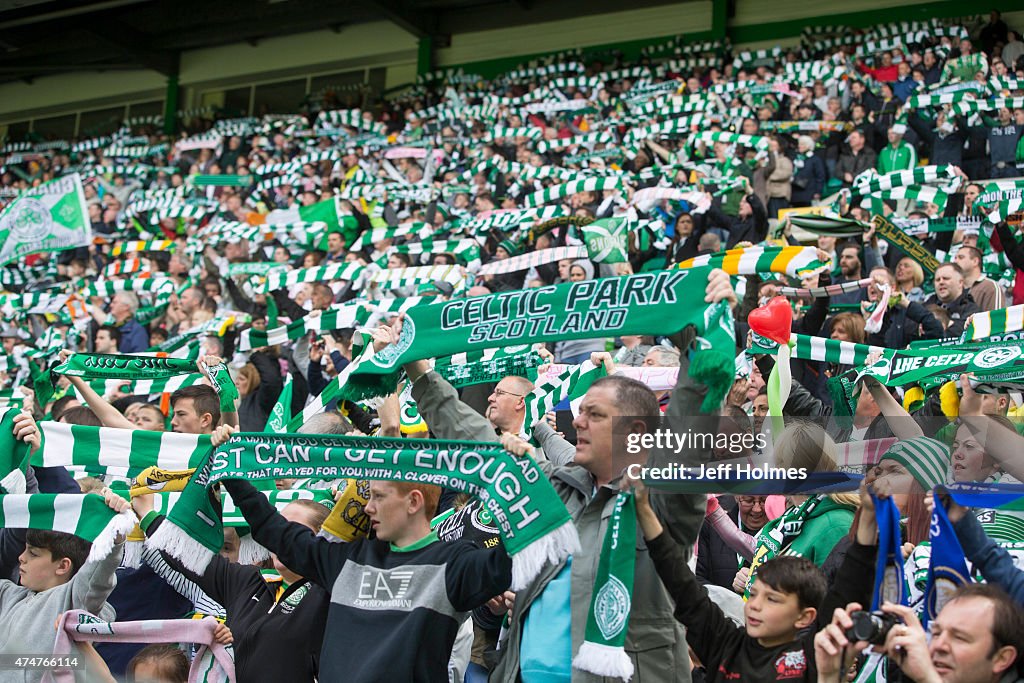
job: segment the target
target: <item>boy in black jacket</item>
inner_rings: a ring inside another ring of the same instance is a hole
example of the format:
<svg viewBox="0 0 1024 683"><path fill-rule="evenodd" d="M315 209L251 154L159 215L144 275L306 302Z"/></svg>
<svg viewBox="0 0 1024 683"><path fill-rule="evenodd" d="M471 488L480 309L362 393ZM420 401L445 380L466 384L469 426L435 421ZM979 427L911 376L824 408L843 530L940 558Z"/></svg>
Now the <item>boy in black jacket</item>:
<svg viewBox="0 0 1024 683"><path fill-rule="evenodd" d="M511 560L501 545L493 550L478 549L468 541L442 544L430 530L430 520L436 508L440 488L424 484L382 481L371 483L370 498L365 508L377 537L338 544L314 536L306 527L286 521L260 492L242 480L228 480L223 483L251 527L254 540L270 550L289 568L330 591L331 598L320 661L320 682L355 681L362 683L405 681L430 683L448 680L447 666L456 635L466 613L505 591L511 583Z"/></svg>
<svg viewBox="0 0 1024 683"><path fill-rule="evenodd" d="M862 509L857 534L838 576L836 592L826 595L824 575L814 564L803 558L783 556L768 561L760 567L744 609L746 625L737 627L709 597L687 565L681 548L663 529L650 504L647 489L639 480L627 477L623 481L623 488L633 484L636 493L637 515L650 555L663 582L676 603L675 618L686 626L688 643L706 668L706 681L715 681L817 681L814 652L814 633L830 622L834 608L869 597L872 588L874 551L875 523L871 499L862 488Z"/></svg>

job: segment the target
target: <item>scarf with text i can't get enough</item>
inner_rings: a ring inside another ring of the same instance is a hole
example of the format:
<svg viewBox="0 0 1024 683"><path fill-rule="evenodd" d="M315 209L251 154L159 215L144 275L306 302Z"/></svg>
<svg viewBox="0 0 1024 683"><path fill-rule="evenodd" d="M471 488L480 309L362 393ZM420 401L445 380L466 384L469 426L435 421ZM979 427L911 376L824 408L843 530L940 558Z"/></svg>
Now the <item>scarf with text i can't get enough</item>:
<svg viewBox="0 0 1024 683"><path fill-rule="evenodd" d="M411 307L406 313L398 342L372 355L351 373L346 392L351 400L394 392L403 363L475 350L528 343L596 338L626 334L673 334L692 324L703 339L702 348L718 352L733 371L735 346L733 317L727 303L703 304L710 267L697 267L686 270L662 271L564 284ZM695 367L690 371L699 381Z"/></svg>
<svg viewBox="0 0 1024 683"><path fill-rule="evenodd" d="M391 480L432 484L466 492L479 497L501 531L503 543L513 561L512 590L523 589L548 562L560 562L579 548L579 540L571 518L554 489L531 458L512 456L495 443L290 434L240 433L210 452L188 483L167 519L150 540L150 544L177 557L187 568L200 574L224 542L220 514L209 490L224 479L337 478Z"/></svg>

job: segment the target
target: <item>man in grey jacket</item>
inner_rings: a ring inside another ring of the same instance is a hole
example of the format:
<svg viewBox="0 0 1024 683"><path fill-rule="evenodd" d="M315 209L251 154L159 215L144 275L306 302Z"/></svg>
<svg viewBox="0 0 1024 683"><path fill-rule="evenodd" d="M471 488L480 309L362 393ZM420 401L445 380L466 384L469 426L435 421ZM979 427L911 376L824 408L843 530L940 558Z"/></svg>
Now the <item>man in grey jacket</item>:
<svg viewBox="0 0 1024 683"><path fill-rule="evenodd" d="M617 417L635 417L631 425L657 416L657 404L649 388L631 379L613 376L596 381L585 396L575 423L578 437L573 464L539 463L575 521L582 550L567 562L547 567L531 585L516 595L507 636L501 645L502 655L489 680L503 682L571 679L575 683L595 683L602 678L571 668L571 659L582 644L602 542L614 505L621 473L613 470L612 454L624 452L626 433L611 428ZM684 630L673 617L674 606L656 572L639 534L630 619L624 648L634 662L634 682L690 681L690 668ZM459 400L454 389L421 360L404 366L414 384L412 394L434 436L445 439L496 440L489 422ZM687 549L694 544L705 512L705 496L663 495L652 497L652 504L672 536ZM665 418L673 431L699 430L695 421L706 389L688 378L688 360L684 360ZM737 300L725 272L716 269L709 278L705 300L710 303L728 299L734 307ZM682 452L676 457L694 462L704 460L703 454Z"/></svg>

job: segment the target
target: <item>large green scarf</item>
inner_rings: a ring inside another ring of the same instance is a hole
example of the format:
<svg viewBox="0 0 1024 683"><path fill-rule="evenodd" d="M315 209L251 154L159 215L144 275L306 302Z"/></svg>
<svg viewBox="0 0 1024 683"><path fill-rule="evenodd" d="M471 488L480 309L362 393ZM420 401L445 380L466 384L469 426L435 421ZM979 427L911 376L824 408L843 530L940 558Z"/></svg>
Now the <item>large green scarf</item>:
<svg viewBox="0 0 1024 683"><path fill-rule="evenodd" d="M957 381L963 373L971 374L984 384L997 386L1004 385L1018 386L1024 376L1024 342L1007 342L990 345L966 345L944 346L938 349L928 347L902 350L885 350L880 360L862 370L861 376L872 377L887 386L907 386L918 384L926 391L936 388L949 381Z"/></svg>
<svg viewBox="0 0 1024 683"><path fill-rule="evenodd" d="M560 562L580 546L571 517L542 472L531 459L514 457L493 443L289 434L241 433L209 453L204 464L197 469L167 520L150 540L152 545L176 556L190 569L201 573L223 543L220 513L210 496L212 486L223 479L340 478L416 481L455 489L479 496L501 531L504 546L513 559L513 590L523 589L549 561Z"/></svg>
<svg viewBox="0 0 1024 683"><path fill-rule="evenodd" d="M458 354L436 360L434 370L455 388L490 382L497 382L509 375L526 377L532 380L536 377L536 369L544 360L529 346L515 346Z"/></svg>
<svg viewBox="0 0 1024 683"><path fill-rule="evenodd" d="M129 511L118 513L108 507L101 496L94 494L38 494L0 495L0 528L23 529L35 529L72 534L92 543L88 560L95 561L104 558L112 551L116 535L125 535L135 526L135 516Z"/></svg>
<svg viewBox="0 0 1024 683"><path fill-rule="evenodd" d="M734 328L731 312L724 301L710 307L702 302L711 268L698 267L685 270L660 271L624 277L599 279L533 289L504 292L493 295L413 307L407 310L399 341L369 358L349 377L350 398L386 395L395 390L401 365L417 360L494 347L540 342L573 340L625 334L672 334L694 324L706 347L718 352L731 369L734 363ZM701 381L701 370L717 365L708 361L691 367L691 374ZM723 396L709 396L709 401L720 401Z"/></svg>
<svg viewBox="0 0 1024 683"><path fill-rule="evenodd" d="M14 417L20 413L20 409L14 406L0 409L0 494L24 494L26 490L26 481L25 472L28 461L28 446L25 442L16 440L13 435Z"/></svg>

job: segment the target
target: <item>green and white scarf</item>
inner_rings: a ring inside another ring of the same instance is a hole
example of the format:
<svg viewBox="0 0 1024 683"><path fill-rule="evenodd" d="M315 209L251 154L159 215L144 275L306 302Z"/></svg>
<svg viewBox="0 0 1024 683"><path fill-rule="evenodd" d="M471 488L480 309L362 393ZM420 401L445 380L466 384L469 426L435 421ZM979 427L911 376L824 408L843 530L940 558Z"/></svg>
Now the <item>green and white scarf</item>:
<svg viewBox="0 0 1024 683"><path fill-rule="evenodd" d="M616 499L603 541L585 631L585 639L573 661L572 667L598 675L618 678L629 682L634 672L634 666L624 648L632 603L636 554L636 536L637 520L635 499L632 493L620 492Z"/></svg>
<svg viewBox="0 0 1024 683"><path fill-rule="evenodd" d="M972 342L1012 332L1018 332L1024 330L1024 304L990 311L975 313L970 317L963 333L960 338L960 343Z"/></svg>
<svg viewBox="0 0 1024 683"><path fill-rule="evenodd" d="M631 223L627 217L601 219L582 227L583 235L590 259L596 263L626 263L628 250L627 237Z"/></svg>
<svg viewBox="0 0 1024 683"><path fill-rule="evenodd" d="M0 494L24 494L26 490L26 478L25 473L28 462L28 446L25 442L16 440L13 434L14 418L20 413L20 409L14 406L0 408Z"/></svg>
<svg viewBox="0 0 1024 683"><path fill-rule="evenodd" d="M825 495L812 495L798 506L791 507L780 517L767 523L758 533L755 539L755 550L743 599L749 598L749 592L755 580L758 567L773 558L779 556L781 552L801 534L804 523L811 517L816 507L825 499Z"/></svg>
<svg viewBox="0 0 1024 683"><path fill-rule="evenodd" d="M1019 387L1024 381L1024 345L1020 342L1004 342L991 345L971 345L943 346L940 351L932 348L914 348L903 350L885 350L881 359L874 364L862 369L859 376L871 377L887 386L908 386L918 384L926 391L939 387L949 381L958 381L961 374L970 373L982 383L989 386Z"/></svg>
<svg viewBox="0 0 1024 683"><path fill-rule="evenodd" d="M320 267L300 269L286 272L275 271L268 274L267 279L262 291L268 293L300 283L309 282L313 283L328 282L334 280L358 280L362 275L364 267L356 263L338 263Z"/></svg>
<svg viewBox="0 0 1024 683"><path fill-rule="evenodd" d="M477 271L478 275L490 275L517 272L554 262L567 259L575 260L589 257L586 246L564 246L550 248L531 252L499 261L492 261L484 265Z"/></svg>
<svg viewBox="0 0 1024 683"><path fill-rule="evenodd" d="M513 561L512 590L521 590L550 562L559 563L580 547L573 521L546 477L531 459L514 457L493 443L339 436L241 434L234 434L227 442L209 453L204 464L195 473L166 521L150 539L151 545L174 555L192 570L201 573L223 543L219 511L211 504L208 489L223 479L338 478L415 481L451 488L479 496L502 532L503 543Z"/></svg>
<svg viewBox="0 0 1024 683"><path fill-rule="evenodd" d="M239 343L239 350L243 352L256 348L278 345L286 342L299 340L311 332L320 334L342 329L356 327L357 315L362 306L361 302L323 311L316 311L286 325L263 330L249 329L242 332Z"/></svg>
<svg viewBox="0 0 1024 683"><path fill-rule="evenodd" d="M524 206L530 208L548 204L572 195L587 191L598 192L609 190L617 190L624 194L626 190L623 179L612 177L586 177L581 179L575 180L557 185L533 193L524 197Z"/></svg>
<svg viewBox="0 0 1024 683"><path fill-rule="evenodd" d="M173 240L150 240L148 241L132 241L122 242L115 245L111 252L111 257L118 257L129 253L133 253L155 251L173 251L176 245Z"/></svg>
<svg viewBox="0 0 1024 683"><path fill-rule="evenodd" d="M291 419L291 411L293 391L293 377L290 372L286 375L282 390L267 421L263 431L270 433L285 433L288 423Z"/></svg>
<svg viewBox="0 0 1024 683"><path fill-rule="evenodd" d="M152 467L174 471L186 470L199 466L210 447L210 436L201 435L67 424L43 420L39 424L43 437L43 446L32 455L31 462L34 467L63 467L72 472L83 472L99 477L108 475L131 478L137 477L145 468Z"/></svg>
<svg viewBox="0 0 1024 683"><path fill-rule="evenodd" d="M533 391L523 399L526 407L523 428L528 432L541 421L558 403L567 398L571 401L581 399L596 380L608 375L603 364L596 366L588 360L582 364L575 366L567 366L555 376L546 376L538 379L538 384Z"/></svg>
<svg viewBox="0 0 1024 683"><path fill-rule="evenodd" d="M507 376L520 376L532 379L536 374L536 368L544 362L540 355L528 345L522 345L456 354L452 356L436 359L434 370L455 388L460 388L482 383L497 382Z"/></svg>
<svg viewBox="0 0 1024 683"><path fill-rule="evenodd" d="M871 353L885 351L883 347L868 345L794 333L791 337L790 345L792 358L845 365L862 365ZM748 355L776 355L779 344L754 333L751 347L747 351Z"/></svg>
<svg viewBox="0 0 1024 683"><path fill-rule="evenodd" d="M53 368L52 372L62 375L104 379L163 379L185 374L192 374L197 368L196 362L188 359L164 358L153 356L134 356L114 354L94 354L76 353L68 357L67 361ZM220 398L220 407L223 412L235 412L236 408L234 402L238 397L238 393L226 365L222 362L216 366L200 368L207 377Z"/></svg>
<svg viewBox="0 0 1024 683"><path fill-rule="evenodd" d="M0 495L0 528L45 530L72 534L92 544L87 561L97 561L106 557L113 551L115 536L128 534L136 524L135 516L129 509L119 514L107 506L103 498L96 494L42 494Z"/></svg>

